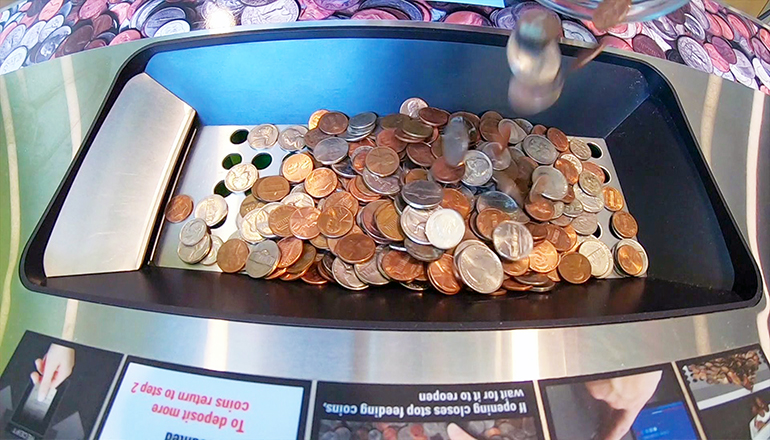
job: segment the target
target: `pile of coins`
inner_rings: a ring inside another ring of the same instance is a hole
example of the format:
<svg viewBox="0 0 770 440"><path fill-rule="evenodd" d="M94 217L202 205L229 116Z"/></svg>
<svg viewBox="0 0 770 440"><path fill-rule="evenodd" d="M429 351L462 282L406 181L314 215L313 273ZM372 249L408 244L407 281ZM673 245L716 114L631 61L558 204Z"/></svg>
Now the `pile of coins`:
<svg viewBox="0 0 770 440"><path fill-rule="evenodd" d="M449 440L456 437L450 437L448 430L448 423L442 422L409 423L403 422L367 422L322 420L319 427L318 438L323 440ZM533 417L523 417L512 419L480 420L458 423L458 427L474 438L481 440L533 440L537 438L537 429Z"/></svg>
<svg viewBox="0 0 770 440"><path fill-rule="evenodd" d="M754 349L743 353L736 353L729 356L716 358L699 364L692 364L687 366L691 378L693 382L704 381L710 384L731 384L741 386L751 391L755 383L756 375L762 360L758 350Z"/></svg>
<svg viewBox="0 0 770 440"><path fill-rule="evenodd" d="M216 264L225 273L244 272L254 278L301 280L317 286L331 281L354 291L395 282L414 290L434 289L451 296L465 287L481 294L497 295L509 292L549 293L561 280L578 285L593 277L642 276L648 269L647 253L635 239L638 223L627 210L620 190L605 183L605 171L591 160L591 149L584 141L569 138L557 128L534 125L523 119L506 119L492 110L480 116L467 112L450 113L430 106L420 98L410 98L401 105L400 112L380 117L370 111L349 117L337 111L319 110L311 115L307 127L291 126L282 131L272 124L257 125L246 138L255 151L278 146L289 153L283 160L280 175L264 176L249 162L230 167L224 182L230 192L247 194L237 214L238 231L225 242L209 232L223 223L229 209L223 196L212 194L194 205L190 196L176 195L167 206L166 219L171 222L183 222L194 210L194 218L182 226L178 254L184 263ZM599 211L612 211L611 230L620 240L612 249L592 235L597 229Z"/></svg>

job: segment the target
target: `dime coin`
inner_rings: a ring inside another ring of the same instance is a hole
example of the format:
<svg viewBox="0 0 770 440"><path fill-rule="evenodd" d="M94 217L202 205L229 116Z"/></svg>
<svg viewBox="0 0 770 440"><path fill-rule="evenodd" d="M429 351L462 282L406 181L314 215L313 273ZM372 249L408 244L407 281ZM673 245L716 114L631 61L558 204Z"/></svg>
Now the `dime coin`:
<svg viewBox="0 0 770 440"><path fill-rule="evenodd" d="M193 202L192 198L186 195L182 194L173 197L168 204L165 211L165 219L171 223L178 223L183 221L189 217L193 209Z"/></svg>

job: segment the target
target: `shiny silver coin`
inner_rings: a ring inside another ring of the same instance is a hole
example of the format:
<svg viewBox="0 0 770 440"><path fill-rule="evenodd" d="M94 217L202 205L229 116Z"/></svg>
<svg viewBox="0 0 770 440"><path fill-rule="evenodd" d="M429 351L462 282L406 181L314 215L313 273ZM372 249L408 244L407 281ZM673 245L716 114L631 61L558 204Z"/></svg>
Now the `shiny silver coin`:
<svg viewBox="0 0 770 440"><path fill-rule="evenodd" d="M365 289L369 286L359 279L356 274L353 266L344 262L336 257L333 263L331 272L335 280L343 287L350 290L361 290Z"/></svg>
<svg viewBox="0 0 770 440"><path fill-rule="evenodd" d="M247 243L254 244L261 242L265 239L259 231L259 209L256 209L246 214L239 227L240 238L247 242Z"/></svg>
<svg viewBox="0 0 770 440"><path fill-rule="evenodd" d="M296 193L291 193L286 196L281 200L281 204L293 206L297 208L308 207L315 207L315 203L313 198L309 195L303 192L294 192Z"/></svg>
<svg viewBox="0 0 770 440"><path fill-rule="evenodd" d="M578 216L584 212L584 210L581 202L577 198L568 204L565 204L563 212L564 215L573 218Z"/></svg>
<svg viewBox="0 0 770 440"><path fill-rule="evenodd" d="M282 131L279 136L278 139L279 146L286 151L292 152L301 150L305 146L304 137L308 130L304 127L295 125L287 128Z"/></svg>
<svg viewBox="0 0 770 440"><path fill-rule="evenodd" d="M531 122L525 119L521 118L517 118L512 120L525 131L526 135L531 133L534 126Z"/></svg>
<svg viewBox="0 0 770 440"><path fill-rule="evenodd" d="M452 117L449 121L444 129L442 139L444 158L448 165L455 167L462 163L465 154L468 150L470 137L465 123L462 117Z"/></svg>
<svg viewBox="0 0 770 440"><path fill-rule="evenodd" d="M522 148L525 153L539 164L544 165L549 165L553 164L560 154L552 143L546 137L539 135L533 135L531 134L526 136L522 143Z"/></svg>
<svg viewBox="0 0 770 440"><path fill-rule="evenodd" d="M641 245L638 241L630 239L623 239L617 242L613 248L613 253L615 256L615 265L618 269L618 272L623 273L630 276L640 277L645 275L649 267L649 259L645 249ZM616 250L625 245L630 246L640 253L642 260L642 269L640 273L636 275L629 274L625 272L617 261L618 254Z"/></svg>
<svg viewBox="0 0 770 440"><path fill-rule="evenodd" d="M598 226L598 219L596 214L588 213L583 213L573 219L571 225L575 230L577 234L586 236L591 235L595 232Z"/></svg>
<svg viewBox="0 0 770 440"><path fill-rule="evenodd" d="M356 115L350 118L348 125L352 128L358 130L366 130L374 126L377 120L377 115L372 112L365 112Z"/></svg>
<svg viewBox="0 0 770 440"><path fill-rule="evenodd" d="M457 256L463 250L469 246L475 244L486 246L482 241L475 239L468 239L470 240L465 240L456 246L453 252L453 256ZM456 267L456 265L457 261L455 258L454 263Z"/></svg>
<svg viewBox="0 0 770 440"><path fill-rule="evenodd" d="M602 278L607 276L612 272L613 266L613 258L611 250L604 243L592 237L583 242L578 249L579 253L587 258L591 265L591 275L598 278Z"/></svg>
<svg viewBox="0 0 770 440"><path fill-rule="evenodd" d="M319 142L313 150L313 155L318 162L325 165L331 165L340 162L347 156L349 147L348 142L343 139L336 137L328 137Z"/></svg>
<svg viewBox="0 0 770 440"><path fill-rule="evenodd" d="M602 184L598 177L594 174L585 170L584 172L580 173L578 182L582 190L587 194L591 196L597 197L602 194Z"/></svg>
<svg viewBox="0 0 770 440"><path fill-rule="evenodd" d="M256 25L274 23L286 23L296 21L299 16L299 6L295 0L276 0L265 6L249 7L245 7L241 15L241 25Z"/></svg>
<svg viewBox="0 0 770 440"><path fill-rule="evenodd" d="M604 209L604 202L603 197L597 197L587 194L580 188L579 184L573 185L573 190L575 195L575 199L580 201L582 205L585 212L594 213L598 213Z"/></svg>
<svg viewBox="0 0 770 440"><path fill-rule="evenodd" d="M228 171L224 179L225 187L232 192L244 192L252 187L259 177L259 173L256 167L252 164L247 162L248 163L242 163L232 166Z"/></svg>
<svg viewBox="0 0 770 440"><path fill-rule="evenodd" d="M198 218L194 218L183 225L180 231L179 239L182 244L188 246L193 246L200 242L207 235L208 231L207 225L204 220Z"/></svg>
<svg viewBox="0 0 770 440"><path fill-rule="evenodd" d="M367 261L368 262L353 265L356 276L365 283L371 285L386 285L390 280L384 276L383 276L378 267L378 258L374 257ZM385 248L381 247L376 251L379 255Z"/></svg>
<svg viewBox="0 0 770 440"><path fill-rule="evenodd" d="M551 166L539 166L532 172L532 181L534 182L538 181L541 177L546 177L545 181L539 193L545 197L552 200L561 200L567 195L568 189L568 183L562 172Z"/></svg>
<svg viewBox="0 0 770 440"><path fill-rule="evenodd" d="M465 223L463 218L458 212L451 209L441 209L432 213L425 225L425 233L431 245L440 249L450 249L458 245L462 239L465 233Z"/></svg>
<svg viewBox="0 0 770 440"><path fill-rule="evenodd" d="M465 171L462 182L470 186L483 186L491 179L493 172L493 168L491 160L483 153L477 150L470 150L465 153L463 160L465 165Z"/></svg>
<svg viewBox="0 0 770 440"><path fill-rule="evenodd" d="M502 285L504 278L504 274L501 261L497 255L485 245L471 244L461 251L456 257L456 264L460 277L465 285L477 292L485 294L489 294L499 290Z"/></svg>
<svg viewBox="0 0 770 440"><path fill-rule="evenodd" d="M401 196L404 202L413 207L419 209L429 209L438 206L441 202L443 198L443 191L441 186L435 182L420 180L407 183L401 190Z"/></svg>
<svg viewBox="0 0 770 440"><path fill-rule="evenodd" d="M406 100L401 104L399 111L401 114L405 114L413 118L417 118L419 115L419 111L420 109L428 107L428 104L420 98L414 97Z"/></svg>
<svg viewBox="0 0 770 440"><path fill-rule="evenodd" d="M208 254L211 248L212 242L210 237L207 233L199 242L191 246L186 245L180 241L177 251L178 255L183 262L189 264L195 264L201 262Z"/></svg>
<svg viewBox="0 0 770 440"><path fill-rule="evenodd" d="M290 194L297 193L297 192L306 193L304 186L304 182L300 182L302 183L297 184L291 189Z"/></svg>
<svg viewBox="0 0 770 440"><path fill-rule="evenodd" d="M416 259L423 262L430 262L438 260L443 255L444 251L431 245L425 245L419 244L411 240L407 237L404 241L404 247L407 253Z"/></svg>
<svg viewBox="0 0 770 440"><path fill-rule="evenodd" d="M277 236L273 232L269 226L268 221L270 213L283 204L276 202L272 202L264 206L253 211L255 212L257 229L260 234L265 238L276 238Z"/></svg>
<svg viewBox="0 0 770 440"><path fill-rule="evenodd" d="M583 161L591 159L591 152L590 148L585 141L576 138L572 138L568 140L570 145L570 150L574 156Z"/></svg>
<svg viewBox="0 0 770 440"><path fill-rule="evenodd" d="M428 245L432 244L426 235L425 230L425 226L429 218L433 213L435 211L443 208L438 207L425 210L420 210L409 206L404 209L400 219L400 224L405 235L413 241L419 244Z"/></svg>
<svg viewBox="0 0 770 440"><path fill-rule="evenodd" d="M278 128L272 124L262 124L251 129L247 137L247 140L252 149L269 149L277 142L279 134Z"/></svg>
<svg viewBox="0 0 770 440"><path fill-rule="evenodd" d="M281 256L280 249L274 241L270 240L265 240L255 246L249 255L245 267L246 273L253 278L262 278L273 272L277 267Z"/></svg>
<svg viewBox="0 0 770 440"><path fill-rule="evenodd" d="M493 169L499 171L504 170L511 166L512 160L511 154L508 148L505 147L496 142L487 142L479 149L491 160Z"/></svg>
<svg viewBox="0 0 770 440"><path fill-rule="evenodd" d="M531 132L531 123L529 131L527 131L519 124L516 121L508 119L502 119L498 124L498 128L501 133L506 129L510 130L510 133L508 141L509 144L517 144L523 141L526 136Z"/></svg>
<svg viewBox="0 0 770 440"><path fill-rule="evenodd" d="M222 239L214 235L210 235L212 242L208 253L204 259L199 263L206 266L211 266L215 264L217 259L219 249L224 243Z"/></svg>
<svg viewBox="0 0 770 440"><path fill-rule="evenodd" d="M378 194L390 196L397 194L401 191L400 172L398 171L393 175L386 177L381 177L374 174L368 169L363 170L362 177L367 187Z"/></svg>
<svg viewBox="0 0 770 440"><path fill-rule="evenodd" d="M358 133L348 129L344 133L340 135L345 141L350 142L356 142L361 140L365 138L371 134L373 130L372 131L358 132Z"/></svg>
<svg viewBox="0 0 770 440"><path fill-rule="evenodd" d="M492 239L497 254L510 261L519 260L528 256L533 248L533 237L527 228L521 224L510 221L503 221L494 229Z"/></svg>
<svg viewBox="0 0 770 440"><path fill-rule="evenodd" d="M551 280L547 280L549 281L543 285L539 286L531 286L533 287L526 292L530 293L539 293L539 294L548 292L552 291L555 287L556 283Z"/></svg>
<svg viewBox="0 0 770 440"><path fill-rule="evenodd" d="M479 212L489 208L493 208L498 209L510 215L518 209L518 206L514 199L509 195L503 192L494 190L492 191L488 191L481 194L476 198L476 210Z"/></svg>
<svg viewBox="0 0 770 440"><path fill-rule="evenodd" d="M195 217L204 220L209 227L213 227L223 220L227 215L228 211L228 207L227 203L223 197L217 194L208 196L199 202L195 210Z"/></svg>

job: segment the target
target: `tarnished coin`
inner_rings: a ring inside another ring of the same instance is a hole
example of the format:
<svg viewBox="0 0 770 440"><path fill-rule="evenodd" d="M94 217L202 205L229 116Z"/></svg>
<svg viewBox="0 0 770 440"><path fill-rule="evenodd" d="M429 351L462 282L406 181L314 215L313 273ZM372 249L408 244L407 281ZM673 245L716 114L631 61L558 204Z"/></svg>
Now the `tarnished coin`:
<svg viewBox="0 0 770 440"><path fill-rule="evenodd" d="M311 157L303 153L291 155L282 162L281 172L284 178L293 183L298 183L304 181L313 169L313 163Z"/></svg>
<svg viewBox="0 0 770 440"><path fill-rule="evenodd" d="M321 213L319 210L313 207L302 207L296 209L289 218L289 222L291 233L296 237L305 240L309 240L319 235L320 231L318 225L318 219Z"/></svg>
<svg viewBox="0 0 770 440"><path fill-rule="evenodd" d="M232 192L243 192L252 187L259 177L259 173L256 167L250 163L241 163L231 167L226 174L224 181L227 189Z"/></svg>
<svg viewBox="0 0 770 440"><path fill-rule="evenodd" d="M248 245L243 240L237 239L230 239L223 244L218 251L217 264L224 273L235 273L241 271L245 266L249 253Z"/></svg>
<svg viewBox="0 0 770 440"><path fill-rule="evenodd" d="M309 243L303 241L302 247L302 251L298 260L293 264L287 268L287 274L291 274L295 276L293 277L286 275L280 279L284 280L292 280L301 277L310 267L315 261L317 250Z"/></svg>
<svg viewBox="0 0 770 440"><path fill-rule="evenodd" d="M376 225L380 233L388 239L394 241L403 241L405 238L401 230L399 216L394 204L389 202L386 202L376 209L374 215Z"/></svg>
<svg viewBox="0 0 770 440"><path fill-rule="evenodd" d="M315 203L312 197L306 193L302 192L292 192L283 198L280 203L286 205L293 206L297 208L310 207L315 207Z"/></svg>
<svg viewBox="0 0 770 440"><path fill-rule="evenodd" d="M374 256L376 248L376 244L369 236L362 234L348 234L340 239L336 249L337 256L345 262L349 264L353 264L362 263L369 260Z"/></svg>
<svg viewBox="0 0 770 440"><path fill-rule="evenodd" d="M579 253L569 253L562 256L561 260L558 265L558 274L566 281L573 284L581 284L587 281L590 277L592 273L592 266L588 258Z"/></svg>
<svg viewBox="0 0 770 440"><path fill-rule="evenodd" d="M587 194L591 196L597 197L602 195L602 185L598 178L592 173L585 171L579 175L579 184L581 189Z"/></svg>
<svg viewBox="0 0 770 440"><path fill-rule="evenodd" d="M189 217L192 212L194 203L191 197L183 194L172 197L165 210L165 219L171 223L178 223L183 221Z"/></svg>
<svg viewBox="0 0 770 440"><path fill-rule="evenodd" d="M254 194L247 195L241 203L239 210L239 213L243 219L249 212L250 212L265 206L265 203L258 200Z"/></svg>
<svg viewBox="0 0 770 440"><path fill-rule="evenodd" d="M332 267L332 273L334 278L337 282L339 284L345 288L351 290L362 290L368 287L368 285L359 279L356 274L353 266L343 261L339 258L335 258Z"/></svg>
<svg viewBox="0 0 770 440"><path fill-rule="evenodd" d="M596 197L585 193L578 185L573 186L575 199L580 201L583 207L584 211L591 213L598 213L604 209L604 201L602 197Z"/></svg>
<svg viewBox="0 0 770 440"><path fill-rule="evenodd" d="M331 165L339 162L347 157L349 147L348 142L343 139L336 137L330 137L320 141L313 150L313 154L316 160L322 164L327 165Z"/></svg>
<svg viewBox="0 0 770 440"><path fill-rule="evenodd" d="M255 246L253 250L249 253L245 268L248 275L253 278L262 278L270 274L276 269L281 256L278 245L273 240L265 240Z"/></svg>
<svg viewBox="0 0 770 440"><path fill-rule="evenodd" d="M588 213L583 213L573 219L571 225L577 233L577 234L586 236L591 235L595 232L598 226L598 219L596 214Z"/></svg>
<svg viewBox="0 0 770 440"><path fill-rule="evenodd" d="M465 223L462 216L456 211L449 209L441 209L433 212L428 219L425 225L425 233L431 245L440 249L451 249L460 243L465 233Z"/></svg>
<svg viewBox="0 0 770 440"><path fill-rule="evenodd" d="M380 119L379 124L386 130L390 129L394 129L402 127L404 122L409 119L409 115L402 113L396 113L394 114L390 114L385 116Z"/></svg>
<svg viewBox="0 0 770 440"><path fill-rule="evenodd" d="M365 130L375 125L377 119L377 115L372 112L364 112L356 115L349 119L349 129L361 130Z"/></svg>
<svg viewBox="0 0 770 440"><path fill-rule="evenodd" d="M546 285L551 282L545 274L541 273L534 272L530 272L523 275L514 277L515 280L521 283L532 286L542 286Z"/></svg>
<svg viewBox="0 0 770 440"><path fill-rule="evenodd" d="M492 178L493 168L491 160L483 153L477 150L470 150L465 153L463 160L465 167L465 171L462 180L466 185L473 186L483 186Z"/></svg>
<svg viewBox="0 0 770 440"><path fill-rule="evenodd" d="M318 127L321 131L329 135L338 135L346 131L348 124L348 120L347 116L339 112L331 111L321 116L319 120Z"/></svg>
<svg viewBox="0 0 770 440"><path fill-rule="evenodd" d="M405 235L415 242L420 244L427 245L431 244L425 233L425 226L429 217L432 215L435 210L443 209L439 207L425 210L421 210L408 206L403 210L400 220L401 228Z"/></svg>
<svg viewBox="0 0 770 440"><path fill-rule="evenodd" d="M252 244L258 243L264 240L264 237L260 234L258 225L259 217L258 218L259 210L255 210L248 213L243 219L239 227L240 237L245 241Z"/></svg>
<svg viewBox="0 0 770 440"><path fill-rule="evenodd" d="M407 252L410 255L416 259L423 262L431 262L437 260L444 252L444 250L435 247L431 245L425 245L419 244L405 237L404 242L404 246Z"/></svg>
<svg viewBox="0 0 770 440"><path fill-rule="evenodd" d="M276 244L279 249L280 257L276 267L279 269L283 268L287 268L297 262L302 254L303 246L303 241L295 237L288 237L281 240Z"/></svg>
<svg viewBox="0 0 770 440"><path fill-rule="evenodd" d="M317 127L308 131L304 136L304 141L307 146L312 150L323 140L331 136L324 133Z"/></svg>
<svg viewBox="0 0 770 440"><path fill-rule="evenodd" d="M368 152L365 161L366 168L374 174L381 177L386 177L391 175L396 172L400 164L400 160L398 154L392 149L385 147L377 147Z"/></svg>
<svg viewBox="0 0 770 440"><path fill-rule="evenodd" d="M440 203L440 206L447 209L452 209L456 211L466 218L470 215L472 208L469 199L459 190L452 188L443 188L442 193L442 199Z"/></svg>
<svg viewBox="0 0 770 440"><path fill-rule="evenodd" d="M477 244L471 244L455 256L455 264L462 280L466 286L477 292L485 294L490 294L498 290L502 285L504 278L504 274L501 262L497 255L486 246Z"/></svg>
<svg viewBox="0 0 770 440"><path fill-rule="evenodd" d="M411 281L425 273L423 263L415 259L407 253L394 250L386 250L383 255L382 261L380 265L385 275L393 280L405 282Z"/></svg>
<svg viewBox="0 0 770 440"><path fill-rule="evenodd" d="M423 167L430 167L436 159L432 151L431 146L426 143L423 142L419 143L411 143L407 145L406 150L407 155L414 164Z"/></svg>
<svg viewBox="0 0 770 440"><path fill-rule="evenodd" d="M290 226L290 217L298 210L295 207L286 205L281 205L270 212L268 219L268 224L272 232L279 237L289 237L293 235Z"/></svg>
<svg viewBox="0 0 770 440"><path fill-rule="evenodd" d="M557 268L559 261L559 254L553 244L546 240L544 240L534 246L529 256L530 269L536 272L543 273L547 273Z"/></svg>
<svg viewBox="0 0 770 440"><path fill-rule="evenodd" d="M444 125L448 122L449 117L449 113L444 110L431 107L425 107L418 110L418 116L421 121L431 126L436 127L440 127Z"/></svg>
<svg viewBox="0 0 770 440"><path fill-rule="evenodd" d="M320 109L312 113L308 121L308 129L311 130L317 128L318 124L319 121L322 116L329 112L328 110L324 109Z"/></svg>
<svg viewBox="0 0 770 440"><path fill-rule="evenodd" d="M267 149L273 146L277 142L279 134L278 128L272 124L262 124L251 129L247 137L247 140L252 149Z"/></svg>
<svg viewBox="0 0 770 440"><path fill-rule="evenodd" d="M619 211L624 208L624 203L623 198L619 190L613 187L607 186L602 188L602 194L604 201L604 205L606 209L613 212Z"/></svg>
<svg viewBox="0 0 770 440"><path fill-rule="evenodd" d="M583 161L588 161L591 157L591 152L590 148L585 141L577 138L573 138L569 140L570 144L570 151L579 159Z"/></svg>
<svg viewBox="0 0 770 440"><path fill-rule="evenodd" d="M252 189L252 193L256 195L260 200L267 202L275 202L284 198L290 191L290 185L287 179L282 176L268 176L257 180Z"/></svg>
<svg viewBox="0 0 770 440"><path fill-rule="evenodd" d="M305 145L304 136L308 131L305 127L299 126L290 126L283 130L278 137L278 144L283 150L292 152L301 150Z"/></svg>
<svg viewBox="0 0 770 440"><path fill-rule="evenodd" d="M308 194L315 198L320 198L325 197L332 193L336 187L338 181L335 173L331 169L325 168L317 168L310 173L305 181L305 189Z"/></svg>
<svg viewBox="0 0 770 440"><path fill-rule="evenodd" d="M211 248L212 242L210 235L205 235L200 241L191 246L186 245L180 241L177 251L179 258L184 262L188 264L195 264L202 261L207 255Z"/></svg>
<svg viewBox="0 0 770 440"><path fill-rule="evenodd" d="M406 203L415 208L420 209L427 209L435 207L442 203L444 196L444 192L439 184L430 181L418 180L405 184L401 190L401 196ZM463 199L466 199L462 194L458 192Z"/></svg>
<svg viewBox="0 0 770 440"><path fill-rule="evenodd" d="M396 174L385 177L383 177L376 175L366 168L361 176L366 186L377 194L391 196L398 194L401 189L401 178L400 171Z"/></svg>
<svg viewBox="0 0 770 440"><path fill-rule="evenodd" d="M384 285L389 283L389 279L382 275L382 274L378 268L378 258L373 258L363 263L354 264L354 271L358 278L365 283L371 285ZM376 250L378 254L385 251L384 248Z"/></svg>
<svg viewBox="0 0 770 440"><path fill-rule="evenodd" d="M602 278L607 276L611 273L613 266L613 258L612 253L608 247L602 241L595 239L588 239L583 242L578 249L578 252L589 260L591 267L591 275L598 278Z"/></svg>
<svg viewBox="0 0 770 440"><path fill-rule="evenodd" d="M522 149L527 155L541 165L550 165L555 162L559 155L558 151L552 143L545 137L541 135L527 135L522 142Z"/></svg>
<svg viewBox="0 0 770 440"><path fill-rule="evenodd" d="M399 113L407 115L413 118L419 117L419 111L424 108L428 108L428 104L420 98L414 97L406 100L400 105Z"/></svg>
<svg viewBox="0 0 770 440"><path fill-rule="evenodd" d="M454 260L452 256L448 254L444 254L438 259L428 264L427 269L428 279L435 288L446 295L453 295L457 293L461 290L462 286L454 274Z"/></svg>
<svg viewBox="0 0 770 440"><path fill-rule="evenodd" d="M568 185L566 178L558 169L550 166L539 166L532 172L532 182L540 182L539 188L533 190L545 197L552 200L561 200L567 195ZM535 184L533 183L533 188Z"/></svg>
<svg viewBox="0 0 770 440"><path fill-rule="evenodd" d="M205 258L199 263L206 266L211 266L216 264L218 252L222 245L224 243L222 239L214 235L210 235L211 240L211 244L210 249Z"/></svg>
<svg viewBox="0 0 770 440"><path fill-rule="evenodd" d="M198 205L195 210L195 217L204 220L207 226L212 227L218 224L227 216L228 210L228 205L224 198L219 195L215 194L206 197L198 203Z"/></svg>
<svg viewBox="0 0 770 440"><path fill-rule="evenodd" d="M521 292L526 291L532 289L532 285L527 285L519 282L514 279L505 279L502 286L505 290Z"/></svg>
<svg viewBox="0 0 770 440"><path fill-rule="evenodd" d="M528 257L533 248L533 239L531 234L527 228L520 224L510 221L502 221L494 230L492 236L493 245L498 254L504 258L513 261L522 259Z"/></svg>
<svg viewBox="0 0 770 440"><path fill-rule="evenodd" d="M401 140L396 137L396 133L397 129L386 129L377 134L376 139L376 146L383 148L389 148L393 150L398 153L400 153L406 149L407 142Z"/></svg>
<svg viewBox="0 0 770 440"><path fill-rule="evenodd" d="M343 236L348 233L352 229L354 222L354 214L347 208L343 206L328 206L328 202L318 218L317 224L320 231L323 235L329 238L338 238Z"/></svg>
<svg viewBox="0 0 770 440"><path fill-rule="evenodd" d="M300 278L303 281L309 284L314 285L323 285L329 282L324 276L320 274L318 267L319 263L315 262L310 267Z"/></svg>
<svg viewBox="0 0 770 440"><path fill-rule="evenodd" d="M620 237L628 239L638 235L638 225L634 217L630 213L623 211L618 211L613 214L611 218L611 225L613 229Z"/></svg>

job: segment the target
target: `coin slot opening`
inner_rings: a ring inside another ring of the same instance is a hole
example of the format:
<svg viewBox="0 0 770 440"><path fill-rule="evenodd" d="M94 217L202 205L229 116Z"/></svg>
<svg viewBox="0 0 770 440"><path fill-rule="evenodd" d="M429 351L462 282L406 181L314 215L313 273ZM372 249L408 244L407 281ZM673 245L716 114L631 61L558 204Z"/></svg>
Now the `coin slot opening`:
<svg viewBox="0 0 770 440"><path fill-rule="evenodd" d="M260 153L255 156L251 161L254 166L259 170L263 170L270 166L272 162L272 156L267 153Z"/></svg>
<svg viewBox="0 0 770 440"><path fill-rule="evenodd" d="M248 135L248 131L244 129L241 129L234 131L230 137L230 139L231 143L236 144L240 144L244 143L247 139Z"/></svg>
<svg viewBox="0 0 770 440"><path fill-rule="evenodd" d="M603 153L600 147L596 144L592 142L588 142L587 144L590 149L592 158L598 158L602 157Z"/></svg>
<svg viewBox="0 0 770 440"><path fill-rule="evenodd" d="M233 193L228 189L227 188L224 181L219 181L216 185L213 192L223 197L226 197L228 196Z"/></svg>
<svg viewBox="0 0 770 440"><path fill-rule="evenodd" d="M610 183L612 177L610 173L607 169L602 166L600 166L600 168L604 175L604 184L606 184Z"/></svg>
<svg viewBox="0 0 770 440"><path fill-rule="evenodd" d="M236 153L233 153L226 156L223 161L222 164L223 167L228 170L234 166L241 163L242 162L242 158L240 154Z"/></svg>
<svg viewBox="0 0 770 440"><path fill-rule="evenodd" d="M597 224L597 227L595 231L594 231L592 235L597 238L601 238L602 234L602 228L600 224Z"/></svg>

